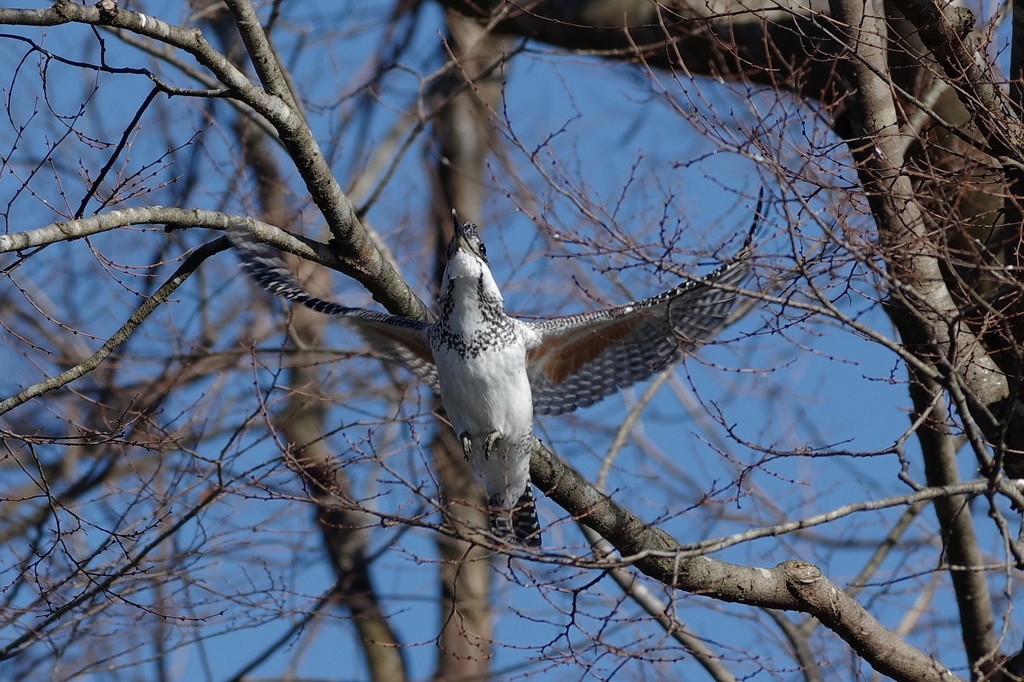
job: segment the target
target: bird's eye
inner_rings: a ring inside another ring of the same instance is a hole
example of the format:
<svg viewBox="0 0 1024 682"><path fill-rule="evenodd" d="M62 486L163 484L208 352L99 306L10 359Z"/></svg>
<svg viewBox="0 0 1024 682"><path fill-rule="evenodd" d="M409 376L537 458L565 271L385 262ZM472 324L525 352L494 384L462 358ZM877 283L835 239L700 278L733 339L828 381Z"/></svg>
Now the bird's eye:
<svg viewBox="0 0 1024 682"><path fill-rule="evenodd" d="M487 258L487 253L485 245L481 242L479 245L479 252L481 256L485 259Z"/></svg>

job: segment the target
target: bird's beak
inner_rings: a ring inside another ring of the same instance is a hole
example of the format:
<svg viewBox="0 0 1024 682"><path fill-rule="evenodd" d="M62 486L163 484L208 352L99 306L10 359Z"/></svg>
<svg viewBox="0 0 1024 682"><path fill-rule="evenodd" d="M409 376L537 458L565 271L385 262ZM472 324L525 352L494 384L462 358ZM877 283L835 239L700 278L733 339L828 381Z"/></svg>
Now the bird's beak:
<svg viewBox="0 0 1024 682"><path fill-rule="evenodd" d="M452 215L454 227L454 235L453 239L458 249L468 249L469 245L466 240L462 222L458 218L456 210L453 207L452 211Z"/></svg>

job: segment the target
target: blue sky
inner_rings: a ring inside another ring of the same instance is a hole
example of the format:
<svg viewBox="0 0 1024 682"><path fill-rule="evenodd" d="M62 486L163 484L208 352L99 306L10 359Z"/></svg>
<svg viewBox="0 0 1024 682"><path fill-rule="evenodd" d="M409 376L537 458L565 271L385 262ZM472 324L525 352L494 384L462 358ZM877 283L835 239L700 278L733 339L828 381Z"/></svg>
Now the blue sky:
<svg viewBox="0 0 1024 682"><path fill-rule="evenodd" d="M777 150L776 162L837 181L852 180L841 148L812 159L780 140L821 139L826 126L804 105L744 88L659 76L657 86L636 69L532 45L505 71L504 108L496 125L506 143L504 160L492 159L482 226L509 311L526 315L565 314L658 294L679 280L666 266L703 274L738 248L762 185L768 197L759 282L793 261L788 229L801 249L812 249L822 232L793 199L809 187L781 185L761 146ZM906 492L897 455L768 458L728 436L726 425L743 441L782 450L806 448L864 454L889 447L909 425L905 370L890 351L821 316L790 325L779 324L780 307L759 305L663 385L614 462L608 488L621 503L688 543L816 513L850 502ZM303 494L266 439L245 450L212 429L237 406L258 415L260 398L281 399L278 358L268 352L232 394L239 402L210 407L203 399L218 386L214 377L166 405L167 424L196 423L193 406L209 409L210 438L201 454L230 463L232 472L256 467L266 491L242 478L223 502L208 508L178 540L195 548L187 567L195 582L176 582L199 625L222 635L177 649L172 659L182 679L223 679L291 625L278 608L297 617L331 585L309 506L287 497ZM562 652L571 643L599 676L633 679L651 672L700 680L691 658L664 644L662 631L622 598L608 578L582 593L580 623L564 641L570 592L596 576L539 563L516 563L510 571L500 560L496 563L497 647L494 668L539 679L564 679L574 674L536 662L536 646L551 640ZM307 113L345 188L418 93L419 79L438 67L442 15L430 4L422 12L411 47L365 120L351 108L351 97L367 76L366 59L379 46L381 14L357 2L323 9L310 2L286 4L290 22L315 16L316 26L299 39L284 33L280 48L309 102ZM207 103L162 99L144 119L121 174L142 173L151 192L127 204L186 202L204 208L252 212L254 200L203 171L201 186L184 193L191 172L231 168L230 132L204 114ZM337 399L330 412L339 430L329 438L367 498L386 511L417 502L408 481L430 483L425 450L433 428L424 394L411 391L397 412L392 404ZM53 157L57 170L31 176L36 197L17 191L36 157L63 132L40 98L33 57L2 87L11 95L13 120L0 123L0 151L12 160L0 177L0 197L10 198L0 229L11 233L42 226L56 217L39 208L39 197L61 207L60 175L67 197L81 196L84 172L104 156L88 139L64 139ZM133 271L115 277L85 241L51 246L14 272L16 285L53 302L58 324L82 331L82 352L95 348L125 320L150 282ZM408 649L414 678L427 678L434 663L435 583L433 540L428 531L375 531L373 547L382 550L377 586ZM423 167L433 159L428 139L420 138L367 217L396 254L412 285L429 301L432 266L422 240L431 191ZM820 529L820 542L766 539L719 552L714 558L769 567L794 556L816 563L839 585L855 576L872 548L857 543L880 539L899 514L897 510L851 517ZM49 104L68 115L90 91L86 128L99 139L116 139L150 86L144 77L94 76L51 65ZM366 679L348 621L331 611L254 673L264 677L292 672L314 679ZM596 477L623 413L645 389L643 385L569 417L538 419L538 434L585 474ZM789 680L793 673L761 670L743 655L779 647L748 621L766 617L745 606L706 608L703 597L676 594L682 619L709 638L742 675ZM145 323L126 368L144 382L169 352L184 353L210 292L189 281L166 310ZM104 234L89 241L95 252L121 264L144 266L211 238L198 230L170 236L153 230ZM892 338L870 276L860 268L856 291L834 294L840 309ZM210 263L214 310L230 311L254 295L227 253ZM0 346L0 399L53 370L30 362L8 334ZM888 624L896 624L929 574L875 588L869 606ZM561 509L542 499L539 510L553 551L587 555L582 538ZM824 223L869 231L869 222L838 194L822 193L810 200ZM603 634L607 641L667 659L643 665L613 660L606 649L589 651L588 634L608 615L620 621ZM908 535L928 552L913 567L891 560L876 581L933 567L940 557L928 536L935 525L926 514ZM70 57L97 58L95 45L78 28L47 28L45 45ZM940 636L921 635L915 642L954 667L963 660ZM337 275L335 297L351 305L371 303L358 285ZM286 316L280 305L261 299L278 310L273 329L261 328L263 349L281 343ZM307 236L323 235L309 200L296 192ZM0 40L0 64L12 68L25 53L24 44ZM342 351L361 346L354 334L334 327L325 344ZM375 360L332 364L331 373L377 373ZM202 481L180 476L175 490L193 501L202 493ZM108 39L110 63L133 63L139 55ZM272 610L224 594L272 593ZM849 270L820 268L819 286L834 286ZM912 438L906 444L912 475L923 478ZM262 438L259 415L241 442L248 446ZM125 625L141 616L138 608L118 606ZM168 508L154 494L138 515ZM9 280L0 282L0 296L19 296ZM192 453L168 455L186 470ZM66 453L53 447L40 457L59 459ZM381 472L378 456L400 473ZM261 536L247 546L247 527ZM642 247L625 251L625 236ZM716 126L703 135L699 120ZM78 512L101 515L101 505Z"/></svg>

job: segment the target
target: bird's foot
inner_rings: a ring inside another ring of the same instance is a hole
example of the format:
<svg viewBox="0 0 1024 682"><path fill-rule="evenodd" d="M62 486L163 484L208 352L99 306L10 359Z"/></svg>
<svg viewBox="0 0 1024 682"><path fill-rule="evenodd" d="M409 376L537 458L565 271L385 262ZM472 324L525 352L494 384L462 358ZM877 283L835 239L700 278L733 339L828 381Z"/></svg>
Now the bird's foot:
<svg viewBox="0 0 1024 682"><path fill-rule="evenodd" d="M483 453L485 460L489 460L489 456L496 448L503 438L503 434L497 431L493 431L486 438L483 447Z"/></svg>
<svg viewBox="0 0 1024 682"><path fill-rule="evenodd" d="M464 432L459 434L464 454L465 459L469 461L471 457L472 443L468 432Z"/></svg>

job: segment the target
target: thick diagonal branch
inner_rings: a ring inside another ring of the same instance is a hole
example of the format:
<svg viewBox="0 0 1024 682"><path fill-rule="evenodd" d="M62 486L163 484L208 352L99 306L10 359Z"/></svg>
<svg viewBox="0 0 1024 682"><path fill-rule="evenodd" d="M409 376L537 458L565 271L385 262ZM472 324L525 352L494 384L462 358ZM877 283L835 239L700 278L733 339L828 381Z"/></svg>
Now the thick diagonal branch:
<svg viewBox="0 0 1024 682"><path fill-rule="evenodd" d="M428 319L431 313L377 249L360 222L336 179L311 130L290 96L279 96L268 92L253 82L226 57L211 46L201 32L172 25L151 16L118 8L113 11L102 11L99 7L74 4L68 0L59 0L52 7L42 10L0 9L0 24L51 26L73 22L119 28L176 47L189 53L227 87L232 97L242 101L265 118L274 127L298 171L311 198L323 215L334 237L332 244L339 257L339 270L363 284L375 299L393 313L416 319ZM267 41L253 38L252 32L263 32L258 22L247 21L239 28L251 34L252 61L263 63L263 73L274 73L277 58ZM247 0L237 0L232 3L240 14L250 18L252 4Z"/></svg>
<svg viewBox="0 0 1024 682"><path fill-rule="evenodd" d="M950 682L962 679L887 629L858 603L825 577L815 566L801 561L788 561L770 569L732 564L703 556L679 558L683 546L666 532L647 524L595 488L580 474L538 442L531 461L531 475L534 483L579 522L599 533L613 545L623 557L634 559L634 565L645 574L669 586L721 600L768 608L800 611L814 616L845 641L876 670L896 680L911 682Z"/></svg>

